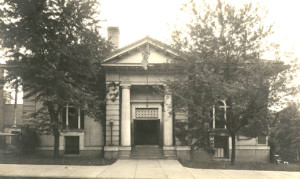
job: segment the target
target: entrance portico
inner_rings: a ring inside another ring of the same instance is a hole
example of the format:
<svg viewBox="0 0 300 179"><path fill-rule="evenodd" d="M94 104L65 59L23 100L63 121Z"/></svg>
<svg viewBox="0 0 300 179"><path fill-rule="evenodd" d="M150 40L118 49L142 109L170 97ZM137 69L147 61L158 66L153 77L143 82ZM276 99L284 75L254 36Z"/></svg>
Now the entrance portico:
<svg viewBox="0 0 300 179"><path fill-rule="evenodd" d="M132 147L136 145L157 145L164 149L165 156L171 158L176 158L176 148L174 145L173 122L172 95L166 84L170 80L174 79L174 71L168 68L167 64L175 60L178 56L162 49L158 44L154 44L153 39L148 37L131 45L113 55L103 62L105 68L107 89L106 118L106 144L104 148L105 158L129 158L131 153ZM147 69L143 68L142 60L145 49L149 51L149 57L147 61Z"/></svg>

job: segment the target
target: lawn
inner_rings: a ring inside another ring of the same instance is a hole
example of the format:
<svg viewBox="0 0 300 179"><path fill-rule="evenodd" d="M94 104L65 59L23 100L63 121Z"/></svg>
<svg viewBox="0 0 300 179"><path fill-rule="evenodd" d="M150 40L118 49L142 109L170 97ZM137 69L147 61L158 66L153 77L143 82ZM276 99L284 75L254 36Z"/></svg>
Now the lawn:
<svg viewBox="0 0 300 179"><path fill-rule="evenodd" d="M94 166L109 165L115 162L117 160L113 160L105 159L101 157L90 157L70 156L66 157L62 156L61 157L57 159L53 159L52 157L48 157L39 155L29 155L7 154L4 154L0 155L0 164L27 164L48 165L77 165L90 166Z"/></svg>
<svg viewBox="0 0 300 179"><path fill-rule="evenodd" d="M300 164L289 164L287 165L281 164L261 163L252 163L240 162L236 162L233 166L228 162L213 161L207 162L184 161L180 161L183 166L191 168L213 169L219 169L248 170L257 170L276 171L300 171Z"/></svg>
<svg viewBox="0 0 300 179"><path fill-rule="evenodd" d="M117 160L113 160L105 159L101 157L89 157L72 156L65 157L67 156L62 156L57 159L53 159L52 157L48 157L39 155L31 155L9 154L0 154L0 164L26 164L49 165L72 165L93 166L110 165ZM229 162L214 161L206 162L184 161L179 161L183 166L191 168L214 169L223 169L246 170L255 170L278 171L300 171L300 164L287 164L289 165L279 164L279 165L268 163L254 163L236 162L236 164L232 166Z"/></svg>

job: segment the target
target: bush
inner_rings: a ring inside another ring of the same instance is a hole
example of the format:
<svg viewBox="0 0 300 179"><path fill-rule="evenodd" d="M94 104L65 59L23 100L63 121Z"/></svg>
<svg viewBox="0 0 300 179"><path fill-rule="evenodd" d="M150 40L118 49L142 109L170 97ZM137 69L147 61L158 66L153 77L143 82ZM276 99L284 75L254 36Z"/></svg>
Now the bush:
<svg viewBox="0 0 300 179"><path fill-rule="evenodd" d="M25 126L22 130L22 132L21 147L22 153L27 154L34 152L35 152L36 149L39 143L38 136L34 129L32 129L27 126Z"/></svg>

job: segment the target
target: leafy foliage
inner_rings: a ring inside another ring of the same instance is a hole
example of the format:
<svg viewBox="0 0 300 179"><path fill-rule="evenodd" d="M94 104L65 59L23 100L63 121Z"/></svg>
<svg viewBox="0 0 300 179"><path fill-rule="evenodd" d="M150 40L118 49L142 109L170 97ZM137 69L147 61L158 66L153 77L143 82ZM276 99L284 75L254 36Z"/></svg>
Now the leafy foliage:
<svg viewBox="0 0 300 179"><path fill-rule="evenodd" d="M266 44L265 38L273 33L272 26L268 26L263 23L262 14L260 14L260 8L250 3L239 8L225 2L218 0L215 7L212 7L203 1L200 5L192 0L183 8L190 16L190 20L185 29L179 29L173 32L173 47L186 53L188 61L182 64L183 72L169 85L173 91L174 105L179 108L188 106L190 141L194 138L201 140L204 145L208 145L206 141L205 124L211 120L212 116L212 107L217 104L219 100L226 100L228 108L226 113L227 118L225 122L226 128L233 141L232 163L234 163L235 157L235 135L243 128L248 129L244 134L250 136L254 136L267 133L267 128L268 118L266 118L269 106L278 100L276 94L283 91L287 94L291 93L284 84L287 80L286 75L287 71L282 72L287 68L280 62L260 59L260 55L274 47L273 50L277 50L275 44Z"/></svg>
<svg viewBox="0 0 300 179"><path fill-rule="evenodd" d="M178 145L183 145L183 146L187 145L187 135L188 131L187 126L187 122L183 121L179 121L175 120L174 123L175 132L175 136L179 141L179 142L175 144Z"/></svg>
<svg viewBox="0 0 300 179"><path fill-rule="evenodd" d="M99 35L98 28L100 29L97 10L99 3L95 0L84 1L74 0L9 0L2 3L0 26L2 37L1 45L7 50L7 55L11 59L7 64L17 67L9 70L8 80L13 81L16 77L20 77L19 83L23 86L23 90L28 93L23 97L28 98L33 97L37 101L41 102L48 115L49 123L43 122L48 125L57 138L59 126L58 115L63 107L68 103L86 111L86 113L98 120L103 120L103 109L105 96L104 75L100 66L101 60L111 52L112 45ZM40 110L41 112L45 112L45 110Z"/></svg>
<svg viewBox="0 0 300 179"><path fill-rule="evenodd" d="M34 129L30 128L30 126L26 126L26 125L22 127L22 137L21 144L22 152L26 154L34 153L39 144L38 136Z"/></svg>
<svg viewBox="0 0 300 179"><path fill-rule="evenodd" d="M291 162L299 161L300 149L300 111L299 104L295 103L291 103L284 109L276 113L273 119L273 123L271 123L271 133L270 135L271 139L270 139L273 145L273 149L272 147L273 152L279 154L282 158L283 160Z"/></svg>

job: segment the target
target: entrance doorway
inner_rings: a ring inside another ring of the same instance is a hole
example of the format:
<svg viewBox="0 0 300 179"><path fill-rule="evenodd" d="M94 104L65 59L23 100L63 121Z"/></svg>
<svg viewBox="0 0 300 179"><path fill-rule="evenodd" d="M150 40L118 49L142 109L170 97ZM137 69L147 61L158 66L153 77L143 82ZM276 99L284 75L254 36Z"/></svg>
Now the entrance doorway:
<svg viewBox="0 0 300 179"><path fill-rule="evenodd" d="M160 120L158 119L156 120L134 120L134 144L137 145L159 145L159 138L160 124Z"/></svg>

